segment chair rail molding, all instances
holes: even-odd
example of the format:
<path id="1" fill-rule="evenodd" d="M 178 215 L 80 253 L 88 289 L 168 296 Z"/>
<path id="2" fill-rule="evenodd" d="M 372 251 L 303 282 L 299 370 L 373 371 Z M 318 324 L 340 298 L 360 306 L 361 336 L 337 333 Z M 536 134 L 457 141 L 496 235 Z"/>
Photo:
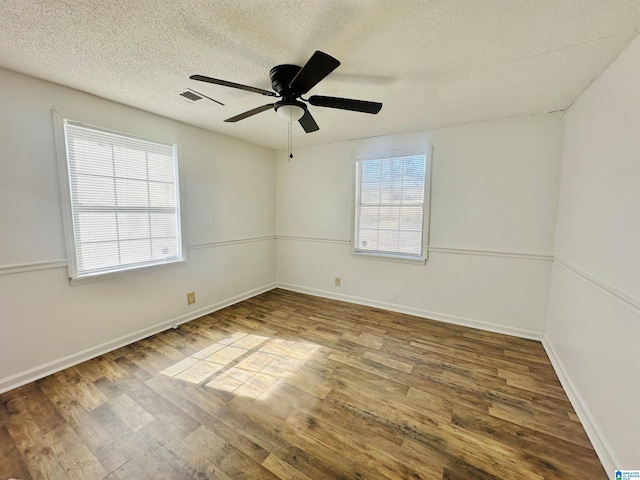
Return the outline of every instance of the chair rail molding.
<path id="1" fill-rule="evenodd" d="M 640 315 L 640 300 L 637 299 L 630 296 L 600 279 L 590 274 L 561 257 L 555 256 L 554 258 L 555 262 L 573 274 L 597 289 L 618 301 L 635 313 Z"/>
<path id="2" fill-rule="evenodd" d="M 7 265 L 0 265 L 0 275 L 4 275 L 20 273 L 33 271 L 63 268 L 67 268 L 67 258 L 63 259 L 45 260 L 43 261 L 29 262 Z"/>

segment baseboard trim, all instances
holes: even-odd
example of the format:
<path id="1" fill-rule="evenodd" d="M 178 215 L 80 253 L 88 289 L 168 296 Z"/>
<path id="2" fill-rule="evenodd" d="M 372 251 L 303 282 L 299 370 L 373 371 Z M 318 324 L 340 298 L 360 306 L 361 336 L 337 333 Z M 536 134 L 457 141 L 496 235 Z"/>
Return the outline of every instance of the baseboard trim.
<path id="1" fill-rule="evenodd" d="M 605 440 L 593 417 L 577 389 L 573 384 L 566 372 L 560 359 L 545 333 L 542 340 L 542 344 L 548 356 L 558 378 L 570 402 L 582 424 L 588 437 L 591 442 L 598 457 L 608 475 L 616 469 L 620 464 L 616 460 L 612 450 Z"/>
<path id="2" fill-rule="evenodd" d="M 511 327 L 459 316 L 414 308 L 392 303 L 378 301 L 365 298 L 346 295 L 318 289 L 311 288 L 285 283 L 278 283 L 277 287 L 282 289 L 311 295 L 326 298 L 367 306 L 439 321 L 443 322 L 482 330 L 497 333 L 539 341 L 543 339 L 543 332 L 539 332 L 515 327 Z"/>
<path id="3" fill-rule="evenodd" d="M 276 284 L 272 283 L 240 294 L 230 298 L 162 322 L 118 338 L 95 346 L 10 376 L 0 379 L 0 393 L 6 392 L 70 367 L 143 339 L 171 328 L 232 305 L 275 288 Z"/>

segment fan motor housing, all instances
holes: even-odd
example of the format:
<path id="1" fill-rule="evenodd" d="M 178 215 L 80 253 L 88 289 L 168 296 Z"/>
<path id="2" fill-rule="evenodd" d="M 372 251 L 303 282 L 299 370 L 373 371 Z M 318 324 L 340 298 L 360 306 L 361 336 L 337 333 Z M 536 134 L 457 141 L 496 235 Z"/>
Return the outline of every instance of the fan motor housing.
<path id="1" fill-rule="evenodd" d="M 273 90 L 285 98 L 296 96 L 294 92 L 289 91 L 289 85 L 301 69 L 302 67 L 296 65 L 284 64 L 282 65 L 277 65 L 270 70 L 270 76 Z"/>

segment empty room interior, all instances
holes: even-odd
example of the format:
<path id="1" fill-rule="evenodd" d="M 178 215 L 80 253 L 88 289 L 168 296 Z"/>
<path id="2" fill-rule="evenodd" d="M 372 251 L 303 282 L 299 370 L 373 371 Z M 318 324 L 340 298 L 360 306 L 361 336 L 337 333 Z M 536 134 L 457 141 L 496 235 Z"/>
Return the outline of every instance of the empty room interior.
<path id="1" fill-rule="evenodd" d="M 0 3 L 0 480 L 53 479 L 607 479 L 640 468 L 640 31 L 640 0 L 334 0 L 159 2 L 9 0 Z"/>

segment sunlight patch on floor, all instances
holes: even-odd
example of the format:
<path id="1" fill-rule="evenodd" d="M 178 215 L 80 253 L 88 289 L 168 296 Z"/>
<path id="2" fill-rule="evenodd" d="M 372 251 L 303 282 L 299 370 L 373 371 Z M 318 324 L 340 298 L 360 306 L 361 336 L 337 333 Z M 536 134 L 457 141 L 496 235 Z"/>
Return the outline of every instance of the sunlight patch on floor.
<path id="1" fill-rule="evenodd" d="M 192 383 L 203 384 L 207 387 L 255 399 L 266 397 L 279 381 L 292 375 L 300 369 L 306 360 L 320 346 L 309 342 L 292 341 L 249 334 L 242 332 L 238 332 L 209 346 L 160 372 L 164 375 Z"/>

